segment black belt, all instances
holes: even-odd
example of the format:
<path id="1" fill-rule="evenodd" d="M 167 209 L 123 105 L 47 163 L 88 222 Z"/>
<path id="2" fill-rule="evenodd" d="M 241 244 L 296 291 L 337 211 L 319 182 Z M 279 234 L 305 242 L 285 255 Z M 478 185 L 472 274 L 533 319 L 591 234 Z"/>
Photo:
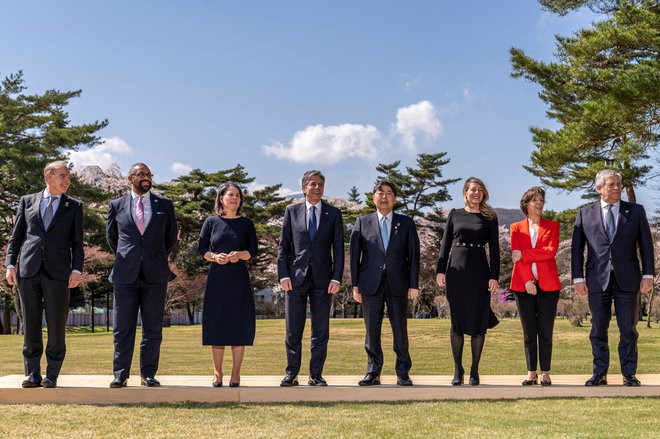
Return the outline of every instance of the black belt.
<path id="1" fill-rule="evenodd" d="M 486 244 L 470 243 L 458 242 L 454 242 L 453 245 L 454 246 L 458 247 L 479 248 L 485 248 Z"/>

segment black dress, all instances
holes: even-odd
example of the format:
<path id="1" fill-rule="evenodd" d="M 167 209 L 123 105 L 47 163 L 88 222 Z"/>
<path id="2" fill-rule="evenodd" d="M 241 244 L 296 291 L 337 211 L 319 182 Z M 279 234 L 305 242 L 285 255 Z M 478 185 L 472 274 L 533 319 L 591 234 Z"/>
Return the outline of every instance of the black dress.
<path id="1" fill-rule="evenodd" d="M 452 329 L 457 334 L 482 335 L 499 323 L 490 306 L 490 293 L 488 289 L 488 279 L 498 279 L 500 262 L 499 247 L 499 231 L 497 219 L 490 220 L 481 213 L 471 213 L 463 209 L 452 209 L 448 216 L 446 228 L 443 236 L 437 268 L 437 273 L 444 273 L 446 277 L 446 292 L 450 310 Z M 486 244 L 488 244 L 490 264 L 486 256 Z"/>
<path id="2" fill-rule="evenodd" d="M 202 328 L 203 345 L 228 346 L 253 346 L 255 334 L 255 304 L 248 270 L 245 261 L 241 260 L 223 265 L 212 263 L 209 270 L 205 289 Z M 247 250 L 253 258 L 257 252 L 257 240 L 255 228 L 252 221 L 244 217 L 229 219 L 215 215 L 206 219 L 202 227 L 199 242 L 199 254 L 203 255 L 208 251 L 215 253 L 226 253 Z"/>

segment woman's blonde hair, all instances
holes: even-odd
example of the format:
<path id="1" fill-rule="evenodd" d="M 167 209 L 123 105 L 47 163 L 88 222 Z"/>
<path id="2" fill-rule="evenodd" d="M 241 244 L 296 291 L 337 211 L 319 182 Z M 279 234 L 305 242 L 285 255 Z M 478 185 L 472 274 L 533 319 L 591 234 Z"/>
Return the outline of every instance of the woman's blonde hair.
<path id="1" fill-rule="evenodd" d="M 467 196 L 466 194 L 470 184 L 474 183 L 480 186 L 483 192 L 483 197 L 479 205 L 479 210 L 484 216 L 490 220 L 493 220 L 497 218 L 497 215 L 493 208 L 488 205 L 487 202 L 489 198 L 489 193 L 483 181 L 475 177 L 469 177 L 465 182 L 463 188 L 464 202 L 465 206 L 468 206 Z"/>

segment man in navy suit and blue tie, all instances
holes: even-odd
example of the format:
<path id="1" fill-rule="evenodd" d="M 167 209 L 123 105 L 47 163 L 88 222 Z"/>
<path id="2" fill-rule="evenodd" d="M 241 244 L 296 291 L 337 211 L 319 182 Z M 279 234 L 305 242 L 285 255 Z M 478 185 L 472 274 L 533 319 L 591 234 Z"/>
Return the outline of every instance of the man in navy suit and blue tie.
<path id="1" fill-rule="evenodd" d="M 298 385 L 298 374 L 301 367 L 302 347 L 302 339 L 306 318 L 307 299 L 310 304 L 312 332 L 311 337 L 311 353 L 308 384 L 312 386 L 327 386 L 322 374 L 327 354 L 327 346 L 329 338 L 329 316 L 332 296 L 339 291 L 343 273 L 344 259 L 343 223 L 341 213 L 338 209 L 322 201 L 324 190 L 325 178 L 319 170 L 311 170 L 304 174 L 302 180 L 302 190 L 305 196 L 305 202 L 289 205 L 285 212 L 278 250 L 278 275 L 281 286 L 285 293 L 286 346 L 287 360 L 286 374 L 281 383 L 282 388 Z"/>
<path id="2" fill-rule="evenodd" d="M 365 347 L 368 357 L 368 366 L 366 375 L 358 384 L 362 386 L 379 385 L 381 372 L 383 365 L 383 353 L 381 345 L 381 331 L 385 304 L 392 329 L 394 350 L 396 355 L 396 363 L 397 385 L 404 386 L 414 385 L 408 374 L 412 364 L 409 352 L 407 324 L 408 300 L 414 300 L 419 294 L 420 249 L 419 240 L 414 221 L 409 217 L 392 212 L 396 203 L 397 189 L 391 181 L 381 180 L 373 188 L 373 201 L 376 206 L 377 211 L 358 218 L 353 228 L 350 241 L 350 266 L 354 297 L 362 306 L 366 330 Z"/>
<path id="3" fill-rule="evenodd" d="M 576 217 L 572 243 L 572 275 L 576 294 L 587 295 L 592 319 L 590 338 L 593 355 L 593 376 L 584 384 L 588 386 L 606 385 L 610 356 L 608 342 L 608 329 L 611 318 L 611 307 L 614 300 L 616 319 L 620 334 L 618 350 L 624 386 L 640 386 L 640 381 L 635 377 L 638 359 L 636 325 L 639 318 L 639 292 L 648 293 L 653 289 L 654 266 L 654 251 L 650 228 L 643 206 L 621 200 L 622 175 L 612 170 L 603 170 L 598 173 L 595 180 L 596 189 L 601 197 L 597 203 L 581 208 Z M 587 248 L 586 277 L 584 255 L 585 245 Z M 641 271 L 638 251 L 641 258 Z"/>
<path id="4" fill-rule="evenodd" d="M 142 340 L 140 346 L 140 366 L 141 384 L 148 387 L 159 387 L 160 383 L 155 377 L 158 368 L 167 284 L 173 277 L 168 265 L 168 257 L 177 240 L 177 226 L 172 201 L 150 192 L 153 175 L 145 163 L 136 163 L 130 168 L 128 177 L 131 193 L 110 202 L 106 232 L 108 243 L 116 257 L 109 279 L 114 285 L 113 330 L 114 343 L 113 380 L 110 385 L 111 389 L 125 387 L 130 374 L 135 340 L 138 312 L 140 312 L 142 328 Z"/>
<path id="5" fill-rule="evenodd" d="M 75 288 L 80 282 L 84 259 L 83 242 L 83 207 L 81 202 L 66 195 L 71 182 L 70 169 L 65 161 L 57 161 L 45 165 L 44 174 L 47 189 L 34 194 L 21 196 L 17 210 L 15 224 L 8 246 L 6 261 L 6 279 L 11 286 L 18 283 L 23 315 L 24 331 L 23 353 L 26 379 L 21 385 L 25 388 L 45 387 L 52 388 L 57 387 L 57 381 L 66 353 L 65 330 L 68 313 L 70 288 Z M 42 327 L 42 312 L 45 308 L 48 337 L 45 353 L 47 361 L 46 377 L 42 377 L 40 363 L 43 352 Z"/>

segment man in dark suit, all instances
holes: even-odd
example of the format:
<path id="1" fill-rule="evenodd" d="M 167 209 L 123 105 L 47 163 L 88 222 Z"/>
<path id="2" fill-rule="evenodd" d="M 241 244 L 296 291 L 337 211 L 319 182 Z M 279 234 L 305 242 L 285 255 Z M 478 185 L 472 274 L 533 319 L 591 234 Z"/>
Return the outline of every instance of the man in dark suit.
<path id="1" fill-rule="evenodd" d="M 23 351 L 26 379 L 21 385 L 25 388 L 42 387 L 55 388 L 66 352 L 65 333 L 69 302 L 69 288 L 74 288 L 80 283 L 84 257 L 83 246 L 83 208 L 81 202 L 66 195 L 71 182 L 70 172 L 66 161 L 56 161 L 46 165 L 44 172 L 46 187 L 44 191 L 21 197 L 17 211 L 15 225 L 8 246 L 6 279 L 11 286 L 18 283 L 23 315 L 24 331 L 24 344 Z M 48 336 L 46 351 L 47 366 L 45 379 L 41 376 L 40 362 L 43 351 L 42 328 L 42 311 L 45 307 Z"/>
<path id="2" fill-rule="evenodd" d="M 380 180 L 373 189 L 373 201 L 378 211 L 357 218 L 352 232 L 350 242 L 350 266 L 354 297 L 362 306 L 366 330 L 365 347 L 368 357 L 368 366 L 366 375 L 358 384 L 362 386 L 380 385 L 380 376 L 383 365 L 383 354 L 381 346 L 381 330 L 385 303 L 392 330 L 396 363 L 397 385 L 410 387 L 413 383 L 409 376 L 409 371 L 412 365 L 408 347 L 407 322 L 408 299 L 414 300 L 419 294 L 418 284 L 420 260 L 420 246 L 415 224 L 411 218 L 392 212 L 396 202 L 397 189 L 394 184 L 386 180 Z"/>
<path id="3" fill-rule="evenodd" d="M 596 175 L 595 184 L 601 198 L 597 203 L 581 208 L 576 218 L 572 243 L 572 275 L 576 294 L 587 295 L 592 318 L 592 327 L 590 335 L 593 355 L 593 376 L 584 383 L 588 386 L 606 385 L 609 362 L 608 329 L 611 318 L 611 308 L 613 300 L 620 334 L 620 340 L 618 349 L 624 386 L 639 386 L 641 382 L 635 377 L 638 359 L 636 325 L 639 318 L 639 292 L 648 293 L 653 288 L 654 266 L 654 252 L 651 234 L 644 208 L 640 205 L 619 200 L 622 192 L 621 174 L 611 170 L 603 170 Z M 585 246 L 587 247 L 586 278 L 583 271 Z M 641 255 L 641 271 L 637 252 Z"/>
<path id="4" fill-rule="evenodd" d="M 153 175 L 145 164 L 137 163 L 130 168 L 128 177 L 131 193 L 112 201 L 109 208 L 106 231 L 108 243 L 116 257 L 109 279 L 114 285 L 113 332 L 115 348 L 113 366 L 114 379 L 110 385 L 111 389 L 125 387 L 129 377 L 135 341 L 138 311 L 140 312 L 142 327 L 142 341 L 140 347 L 140 364 L 141 384 L 150 387 L 159 387 L 160 383 L 155 377 L 158 367 L 167 284 L 173 277 L 168 265 L 168 257 L 176 242 L 177 236 L 177 226 L 172 201 L 150 192 Z"/>
<path id="5" fill-rule="evenodd" d="M 278 250 L 278 275 L 282 289 L 286 292 L 285 301 L 286 341 L 287 364 L 285 377 L 281 380 L 281 386 L 286 387 L 298 385 L 298 375 L 301 365 L 302 337 L 306 319 L 307 300 L 309 296 L 312 329 L 311 342 L 310 375 L 307 383 L 311 386 L 327 386 L 326 382 L 322 375 L 329 337 L 329 318 L 331 297 L 339 291 L 342 278 L 344 261 L 343 223 L 341 213 L 338 209 L 322 201 L 324 190 L 325 178 L 320 171 L 312 170 L 304 174 L 302 180 L 302 190 L 305 196 L 305 202 L 289 205 L 285 212 Z"/>

